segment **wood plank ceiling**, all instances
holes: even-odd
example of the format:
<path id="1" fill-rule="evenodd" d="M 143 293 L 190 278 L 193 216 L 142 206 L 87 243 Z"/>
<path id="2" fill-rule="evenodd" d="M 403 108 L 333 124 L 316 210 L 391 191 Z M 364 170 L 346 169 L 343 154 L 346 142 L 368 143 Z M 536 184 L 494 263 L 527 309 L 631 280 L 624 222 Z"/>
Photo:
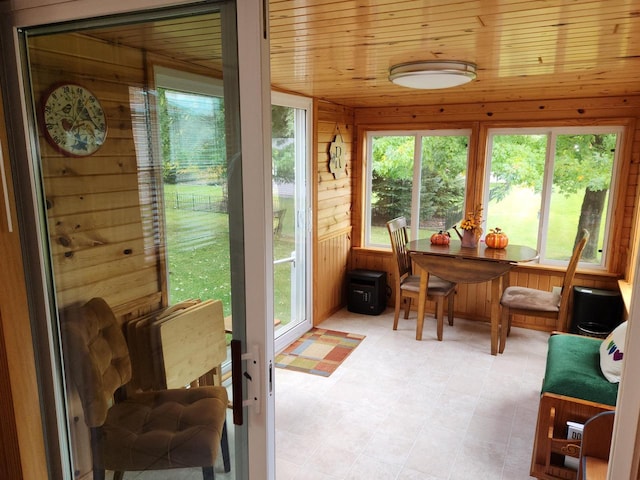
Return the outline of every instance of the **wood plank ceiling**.
<path id="1" fill-rule="evenodd" d="M 353 107 L 433 104 L 614 96 L 640 94 L 640 4 L 635 0 L 572 1 L 550 0 L 465 0 L 449 1 L 415 0 L 270 0 L 271 81 L 274 88 L 306 95 Z M 149 41 L 154 37 L 138 27 L 139 38 L 118 36 L 115 28 L 102 38 L 152 50 L 219 71 L 219 45 L 211 45 L 208 55 L 201 28 L 218 28 L 215 18 L 208 22 L 185 19 L 174 22 L 172 40 Z M 460 87 L 428 91 L 409 89 L 393 85 L 388 80 L 388 69 L 395 64 L 419 60 L 461 60 L 477 64 L 478 73 L 476 81 Z M 176 41 L 181 29 L 190 36 L 190 41 Z"/>
<path id="2" fill-rule="evenodd" d="M 487 1 L 371 0 L 270 0 L 271 63 L 272 85 L 351 106 L 405 105 L 623 95 L 640 93 L 640 5 L 637 1 L 607 0 L 602 1 L 518 0 Z M 424 92 L 392 85 L 388 80 L 388 69 L 395 64 L 411 61 L 436 59 L 469 61 L 478 65 L 478 73 L 476 81 L 461 87 Z"/>

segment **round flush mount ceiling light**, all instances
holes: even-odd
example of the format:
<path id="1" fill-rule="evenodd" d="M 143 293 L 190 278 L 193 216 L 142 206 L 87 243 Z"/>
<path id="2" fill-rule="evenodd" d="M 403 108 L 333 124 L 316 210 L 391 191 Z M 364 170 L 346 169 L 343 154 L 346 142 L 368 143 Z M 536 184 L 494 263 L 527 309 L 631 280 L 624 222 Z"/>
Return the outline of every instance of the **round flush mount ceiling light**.
<path id="1" fill-rule="evenodd" d="M 389 80 L 395 84 L 406 87 L 420 89 L 440 89 L 458 86 L 468 83 L 476 78 L 476 65 L 468 62 L 456 61 L 421 61 L 399 64 L 391 67 L 389 74 Z"/>

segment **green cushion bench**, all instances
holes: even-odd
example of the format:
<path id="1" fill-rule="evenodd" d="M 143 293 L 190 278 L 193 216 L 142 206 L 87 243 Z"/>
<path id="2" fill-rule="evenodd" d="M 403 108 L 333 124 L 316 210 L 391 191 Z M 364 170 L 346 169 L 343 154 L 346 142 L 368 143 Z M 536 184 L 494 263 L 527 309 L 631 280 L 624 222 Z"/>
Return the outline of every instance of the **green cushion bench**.
<path id="1" fill-rule="evenodd" d="M 599 349 L 603 339 L 582 336 L 568 335 L 552 335 L 549 339 L 549 343 L 545 375 L 542 389 L 542 393 L 551 393 L 590 401 L 615 406 L 618 392 L 618 383 L 611 383 L 603 375 L 600 368 L 600 354 Z"/>
<path id="2" fill-rule="evenodd" d="M 588 419 L 604 411 L 614 411 L 618 392 L 618 384 L 609 382 L 602 373 L 600 366 L 600 346 L 603 339 L 567 334 L 554 334 L 549 338 L 546 368 L 540 399 L 530 475 L 539 479 L 556 479 L 575 480 L 578 472 L 564 466 L 565 455 L 579 457 L 580 440 L 567 440 L 567 420 L 584 424 Z"/>

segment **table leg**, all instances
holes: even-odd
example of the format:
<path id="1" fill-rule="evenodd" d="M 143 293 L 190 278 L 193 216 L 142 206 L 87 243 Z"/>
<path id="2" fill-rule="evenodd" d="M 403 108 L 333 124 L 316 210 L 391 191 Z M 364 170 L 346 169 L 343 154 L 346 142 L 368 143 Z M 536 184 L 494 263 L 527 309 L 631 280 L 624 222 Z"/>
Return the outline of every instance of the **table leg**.
<path id="1" fill-rule="evenodd" d="M 510 323 L 508 314 L 506 319 L 503 315 L 502 307 L 500 307 L 500 334 L 499 349 L 499 353 L 503 353 L 506 343 L 507 336 L 510 334 Z M 503 275 L 503 279 L 500 296 L 509 286 L 510 282 L 509 271 Z"/>
<path id="2" fill-rule="evenodd" d="M 491 303 L 490 307 L 491 331 L 491 355 L 497 355 L 498 351 L 500 320 L 500 302 L 501 294 L 502 276 L 494 278 L 491 282 Z"/>
<path id="3" fill-rule="evenodd" d="M 425 308 L 426 299 L 428 282 L 428 272 L 424 269 L 420 268 L 420 283 L 418 303 L 417 319 L 416 336 L 416 340 L 422 340 L 422 334 L 424 322 Z"/>

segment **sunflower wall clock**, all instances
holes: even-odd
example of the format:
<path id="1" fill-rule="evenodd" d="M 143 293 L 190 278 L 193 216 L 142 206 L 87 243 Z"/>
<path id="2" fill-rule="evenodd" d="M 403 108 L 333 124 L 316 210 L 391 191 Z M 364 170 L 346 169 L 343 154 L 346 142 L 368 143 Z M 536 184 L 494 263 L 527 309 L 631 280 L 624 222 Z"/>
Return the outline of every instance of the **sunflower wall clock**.
<path id="1" fill-rule="evenodd" d="M 76 84 L 67 83 L 55 86 L 47 92 L 43 98 L 42 108 L 45 136 L 52 146 L 65 155 L 76 157 L 88 156 L 96 152 L 105 142 L 107 135 L 107 123 L 104 111 L 97 97 L 86 88 Z"/>

